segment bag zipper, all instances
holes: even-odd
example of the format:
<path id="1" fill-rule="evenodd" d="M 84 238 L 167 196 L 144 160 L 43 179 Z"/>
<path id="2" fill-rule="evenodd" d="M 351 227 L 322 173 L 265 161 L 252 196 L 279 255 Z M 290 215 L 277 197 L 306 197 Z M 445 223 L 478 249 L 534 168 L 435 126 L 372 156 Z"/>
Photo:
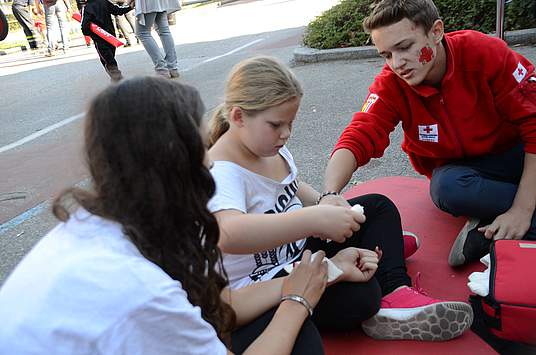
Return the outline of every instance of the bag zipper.
<path id="1" fill-rule="evenodd" d="M 490 255 L 491 268 L 490 273 L 490 277 L 489 292 L 488 297 L 493 298 L 491 299 L 495 300 L 495 287 L 496 267 L 496 263 L 497 265 L 495 246 L 496 242 L 494 241 L 491 246 Z"/>

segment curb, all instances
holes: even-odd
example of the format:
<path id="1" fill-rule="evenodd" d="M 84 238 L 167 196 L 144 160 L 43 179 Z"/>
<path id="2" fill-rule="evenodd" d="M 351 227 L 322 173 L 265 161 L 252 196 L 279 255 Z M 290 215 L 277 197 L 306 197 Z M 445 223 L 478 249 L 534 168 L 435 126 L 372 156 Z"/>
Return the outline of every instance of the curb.
<path id="1" fill-rule="evenodd" d="M 26 46 L 16 46 L 16 47 L 0 50 L 0 56 L 2 56 L 17 52 L 21 51 L 25 51 L 27 50 Z"/>
<path id="2" fill-rule="evenodd" d="M 359 59 L 380 58 L 374 46 L 351 47 L 322 50 L 301 46 L 294 50 L 293 56 L 296 63 L 313 63 L 337 60 L 354 60 Z M 519 45 L 536 44 L 536 28 L 505 32 L 505 40 L 510 46 Z"/>

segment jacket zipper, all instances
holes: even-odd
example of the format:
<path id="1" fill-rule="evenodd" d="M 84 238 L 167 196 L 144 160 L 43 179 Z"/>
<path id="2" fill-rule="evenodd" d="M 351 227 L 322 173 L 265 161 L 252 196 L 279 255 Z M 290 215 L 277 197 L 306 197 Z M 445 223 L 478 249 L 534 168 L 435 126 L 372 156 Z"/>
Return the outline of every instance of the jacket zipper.
<path id="1" fill-rule="evenodd" d="M 465 158 L 466 155 L 457 130 L 451 122 L 450 119 L 449 115 L 446 109 L 446 106 L 444 102 L 444 99 L 441 93 L 439 93 L 439 101 L 445 114 L 446 114 L 446 121 L 448 122 L 449 128 L 454 134 L 454 137 L 458 146 L 459 147 L 461 152 L 462 158 Z"/>

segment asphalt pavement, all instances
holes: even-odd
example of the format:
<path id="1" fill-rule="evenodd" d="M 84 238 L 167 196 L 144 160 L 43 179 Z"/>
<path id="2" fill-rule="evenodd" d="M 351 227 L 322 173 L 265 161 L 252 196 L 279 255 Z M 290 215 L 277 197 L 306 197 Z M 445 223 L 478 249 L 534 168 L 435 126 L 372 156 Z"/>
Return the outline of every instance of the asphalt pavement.
<path id="1" fill-rule="evenodd" d="M 107 85 L 108 81 L 92 49 L 80 48 L 66 56 L 49 60 L 25 57 L 21 54 L 0 57 L 0 79 L 2 91 L 0 98 L 0 223 L 0 285 L 24 254 L 49 230 L 57 223 L 50 211 L 50 201 L 60 190 L 73 184 L 88 185 L 87 174 L 83 163 L 82 144 L 83 111 L 88 99 Z M 383 65 L 382 59 L 336 61 L 299 65 L 293 63 L 293 51 L 300 45 L 305 23 L 338 1 L 324 0 L 264 0 L 237 2 L 222 8 L 209 7 L 181 14 L 174 29 L 182 81 L 198 88 L 209 112 L 221 102 L 225 79 L 232 66 L 242 59 L 261 54 L 274 56 L 290 66 L 302 83 L 305 93 L 289 144 L 300 171 L 301 178 L 317 188 L 321 188 L 323 172 L 332 148 L 342 130 L 351 119 L 353 112 L 360 109 L 370 84 Z M 416 176 L 400 146 L 402 134 L 399 126 L 391 135 L 391 146 L 387 149 L 383 158 L 373 160 L 354 174 L 353 184 L 384 176 Z M 152 74 L 151 62 L 140 46 L 120 50 L 118 57 L 119 64 L 126 76 Z M 536 63 L 536 46 L 518 47 L 518 51 Z M 34 133 L 39 137 L 5 151 L 1 149 L 23 140 Z M 41 135 L 42 131 L 55 125 L 59 126 Z"/>

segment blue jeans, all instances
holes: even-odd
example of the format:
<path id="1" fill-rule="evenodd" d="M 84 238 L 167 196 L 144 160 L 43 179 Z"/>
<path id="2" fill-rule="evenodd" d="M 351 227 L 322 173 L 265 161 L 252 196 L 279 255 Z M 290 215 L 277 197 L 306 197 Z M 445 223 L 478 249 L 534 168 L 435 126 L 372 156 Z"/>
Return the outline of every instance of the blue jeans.
<path id="1" fill-rule="evenodd" d="M 430 191 L 431 197 L 436 206 L 442 210 L 455 216 L 463 216 L 472 217 L 491 222 L 499 215 L 509 210 L 512 205 L 524 167 L 524 153 L 523 144 L 519 144 L 502 153 L 478 157 L 459 161 L 434 169 L 430 184 Z M 531 226 L 524 239 L 536 239 L 536 212 L 532 217 Z"/>
<path id="2" fill-rule="evenodd" d="M 164 72 L 177 69 L 177 59 L 173 37 L 170 31 L 166 12 L 154 12 L 150 13 L 144 14 L 145 21 L 145 25 L 142 25 L 136 20 L 136 33 L 155 66 L 155 71 L 160 72 Z M 151 34 L 152 27 L 155 26 L 163 46 L 164 54 L 163 54 Z"/>
<path id="3" fill-rule="evenodd" d="M 69 23 L 66 16 L 67 9 L 65 5 L 62 0 L 59 0 L 56 4 L 48 7 L 44 5 L 45 11 L 45 19 L 47 31 L 47 36 L 48 46 L 51 50 L 56 47 L 60 37 L 62 41 L 63 45 L 63 49 L 68 49 L 69 45 Z M 59 36 L 58 33 L 58 28 L 56 22 L 59 26 Z"/>

